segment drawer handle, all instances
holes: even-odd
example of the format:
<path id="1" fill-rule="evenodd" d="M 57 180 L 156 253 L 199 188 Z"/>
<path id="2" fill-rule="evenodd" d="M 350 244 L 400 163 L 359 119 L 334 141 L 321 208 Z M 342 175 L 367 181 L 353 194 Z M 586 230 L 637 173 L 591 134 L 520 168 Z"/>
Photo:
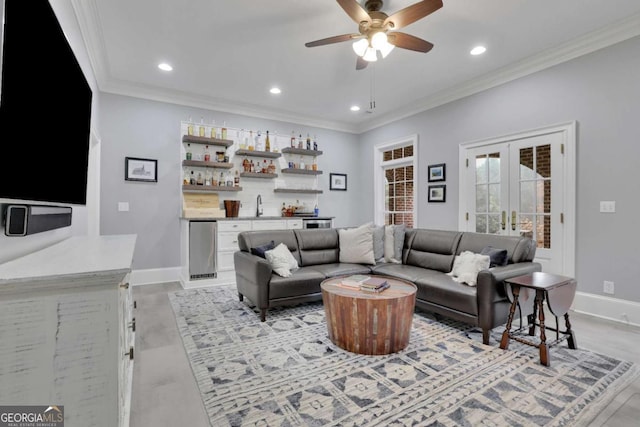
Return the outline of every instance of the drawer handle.
<path id="1" fill-rule="evenodd" d="M 134 359 L 134 350 L 133 346 L 131 346 L 129 352 L 125 353 L 125 356 L 129 356 L 129 359 L 132 360 Z"/>
<path id="2" fill-rule="evenodd" d="M 238 226 L 239 225 L 236 224 L 232 225 L 232 227 L 237 228 Z"/>
<path id="3" fill-rule="evenodd" d="M 237 242 L 239 241 L 236 240 L 232 241 L 232 243 L 239 243 Z"/>
<path id="4" fill-rule="evenodd" d="M 133 317 L 132 322 L 130 322 L 129 326 L 132 330 L 134 333 L 136 330 L 136 319 L 134 318 Z"/>
<path id="5" fill-rule="evenodd" d="M 129 283 L 128 281 L 127 283 L 123 284 L 120 285 L 121 288 L 128 289 L 130 284 Z"/>

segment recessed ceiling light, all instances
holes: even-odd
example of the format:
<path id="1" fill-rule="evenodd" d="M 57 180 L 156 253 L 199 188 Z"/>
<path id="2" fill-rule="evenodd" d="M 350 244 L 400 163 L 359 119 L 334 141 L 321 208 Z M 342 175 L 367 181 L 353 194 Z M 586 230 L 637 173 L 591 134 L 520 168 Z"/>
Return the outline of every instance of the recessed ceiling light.
<path id="1" fill-rule="evenodd" d="M 273 94 L 279 94 L 281 93 L 281 89 L 277 87 L 273 87 L 270 89 L 270 93 Z"/>
<path id="2" fill-rule="evenodd" d="M 486 52 L 486 47 L 482 46 L 475 46 L 470 52 L 471 55 L 480 55 Z"/>
<path id="3" fill-rule="evenodd" d="M 164 71 L 172 71 L 173 69 L 173 68 L 170 64 L 166 63 L 160 63 L 158 66 L 158 68 Z"/>
<path id="4" fill-rule="evenodd" d="M 360 107 L 356 105 L 354 105 L 350 107 L 350 110 L 354 112 L 356 112 L 360 110 Z"/>

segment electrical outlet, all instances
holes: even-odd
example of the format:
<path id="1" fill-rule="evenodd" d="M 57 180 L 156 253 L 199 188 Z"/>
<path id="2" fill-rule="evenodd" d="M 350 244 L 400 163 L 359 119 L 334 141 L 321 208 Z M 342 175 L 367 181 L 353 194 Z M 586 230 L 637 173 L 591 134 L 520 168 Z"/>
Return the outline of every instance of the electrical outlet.
<path id="1" fill-rule="evenodd" d="M 129 203 L 127 202 L 118 202 L 118 211 L 121 212 L 128 212 L 129 210 Z"/>
<path id="2" fill-rule="evenodd" d="M 600 212 L 603 213 L 615 213 L 616 211 L 616 205 L 615 201 L 600 201 Z"/>
<path id="3" fill-rule="evenodd" d="M 610 281 L 604 281 L 603 286 L 603 292 L 607 294 L 614 294 L 614 282 Z"/>

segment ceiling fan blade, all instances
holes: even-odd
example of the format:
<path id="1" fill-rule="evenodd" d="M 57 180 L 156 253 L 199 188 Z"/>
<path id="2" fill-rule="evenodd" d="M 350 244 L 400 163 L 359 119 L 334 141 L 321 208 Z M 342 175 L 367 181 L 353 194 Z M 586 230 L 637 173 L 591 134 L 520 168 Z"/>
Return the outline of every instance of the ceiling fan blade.
<path id="1" fill-rule="evenodd" d="M 393 32 L 388 34 L 388 42 L 393 45 L 397 47 L 411 50 L 425 53 L 430 51 L 434 46 L 433 44 L 417 37 L 405 33 L 399 32 Z"/>
<path id="2" fill-rule="evenodd" d="M 409 25 L 414 22 L 425 17 L 444 6 L 442 0 L 424 0 L 407 7 L 386 18 L 383 25 L 392 24 L 391 29 L 399 29 Z"/>
<path id="3" fill-rule="evenodd" d="M 368 64 L 368 61 L 364 60 L 362 57 L 358 56 L 357 59 L 356 66 L 356 70 L 360 70 L 366 68 Z"/>
<path id="4" fill-rule="evenodd" d="M 362 22 L 366 22 L 371 23 L 371 19 L 367 11 L 355 0 L 337 0 L 338 3 L 349 16 L 358 24 Z"/>
<path id="5" fill-rule="evenodd" d="M 362 37 L 362 34 L 347 34 L 336 36 L 326 38 L 306 43 L 305 44 L 306 47 L 313 47 L 325 45 L 330 44 L 343 42 L 351 40 Z"/>

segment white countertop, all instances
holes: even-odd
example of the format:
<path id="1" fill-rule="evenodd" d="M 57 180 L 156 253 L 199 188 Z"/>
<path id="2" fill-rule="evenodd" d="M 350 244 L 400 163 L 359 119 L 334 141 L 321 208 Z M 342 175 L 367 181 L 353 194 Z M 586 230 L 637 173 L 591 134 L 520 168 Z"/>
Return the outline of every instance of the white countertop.
<path id="1" fill-rule="evenodd" d="M 42 279 L 81 274 L 102 273 L 112 271 L 126 271 L 130 270 L 137 235 L 112 235 L 110 236 L 74 236 L 51 246 L 25 256 L 0 265 L 0 286 L 5 282 L 15 280 Z"/>
<path id="2" fill-rule="evenodd" d="M 294 216 L 290 217 L 276 216 L 263 216 L 259 217 L 215 217 L 191 218 L 181 217 L 181 219 L 191 221 L 218 221 L 241 220 L 253 220 L 251 221 L 260 220 L 293 220 L 297 219 L 310 220 L 323 220 L 332 219 L 335 217 L 325 216 L 320 216 L 316 217 L 308 216 Z"/>

